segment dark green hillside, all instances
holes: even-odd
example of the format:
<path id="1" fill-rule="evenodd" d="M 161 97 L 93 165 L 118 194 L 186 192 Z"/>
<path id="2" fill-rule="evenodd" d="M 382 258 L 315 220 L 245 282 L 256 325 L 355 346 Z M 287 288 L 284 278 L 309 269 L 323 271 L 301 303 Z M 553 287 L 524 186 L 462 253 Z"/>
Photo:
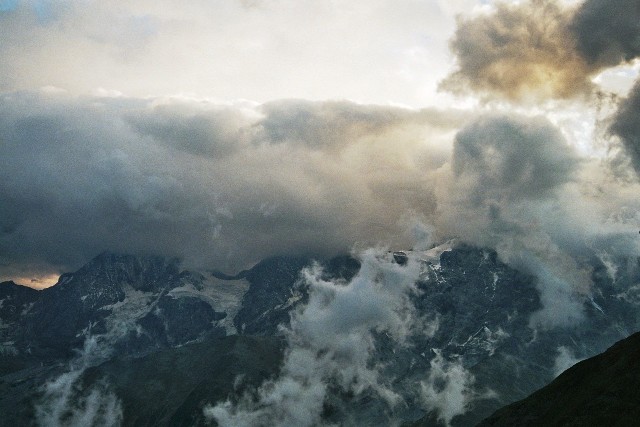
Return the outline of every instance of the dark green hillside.
<path id="1" fill-rule="evenodd" d="M 282 355 L 281 340 L 269 337 L 231 336 L 158 352 L 139 359 L 130 360 L 113 360 L 85 371 L 85 384 L 92 385 L 105 378 L 122 403 L 123 411 L 123 426 L 190 426 L 207 424 L 203 418 L 203 407 L 237 395 L 247 385 L 257 386 L 264 380 L 277 374 Z M 236 381 L 242 374 L 242 385 Z"/>
<path id="2" fill-rule="evenodd" d="M 479 427 L 500 426 L 625 426 L 640 425 L 640 333 L 636 333 L 628 338 L 617 343 L 600 355 L 580 362 L 563 373 L 551 383 L 528 397 L 501 409 L 479 424 Z"/>

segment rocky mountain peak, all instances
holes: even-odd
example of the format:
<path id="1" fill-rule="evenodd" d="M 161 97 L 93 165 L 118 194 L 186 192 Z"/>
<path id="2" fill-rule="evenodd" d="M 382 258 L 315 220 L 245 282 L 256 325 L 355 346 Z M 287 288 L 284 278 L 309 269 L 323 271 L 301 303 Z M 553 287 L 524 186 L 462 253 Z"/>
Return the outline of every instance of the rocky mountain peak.
<path id="1" fill-rule="evenodd" d="M 108 282 L 112 283 L 127 284 L 138 290 L 148 291 L 166 287 L 177 278 L 180 272 L 178 259 L 169 259 L 157 256 L 141 256 L 117 254 L 104 252 L 97 256 L 75 273 L 75 277 L 81 276 L 84 282 L 93 282 L 97 281 L 103 283 Z"/>

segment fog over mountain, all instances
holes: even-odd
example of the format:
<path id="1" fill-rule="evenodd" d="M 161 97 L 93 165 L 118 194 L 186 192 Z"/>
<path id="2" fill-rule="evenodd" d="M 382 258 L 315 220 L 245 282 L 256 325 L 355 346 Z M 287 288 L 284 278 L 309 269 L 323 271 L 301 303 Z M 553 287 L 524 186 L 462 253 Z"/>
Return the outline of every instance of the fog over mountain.
<path id="1" fill-rule="evenodd" d="M 63 270 L 75 268 L 89 256 L 105 250 L 128 253 L 150 253 L 183 258 L 191 265 L 229 270 L 245 268 L 267 256 L 296 253 L 323 256 L 349 251 L 354 244 L 365 246 L 386 242 L 405 248 L 409 243 L 405 231 L 419 218 L 434 213 L 436 206 L 433 184 L 437 170 L 447 162 L 448 153 L 436 143 L 466 119 L 457 112 L 417 111 L 335 102 L 282 101 L 261 105 L 223 106 L 176 100 L 101 99 L 19 93 L 2 96 L 2 198 L 10 202 L 2 205 L 3 264 L 18 274 L 22 269 L 54 267 Z"/>
<path id="2" fill-rule="evenodd" d="M 166 417 L 197 413 L 192 424 L 214 422 L 229 425 L 354 423 L 358 416 L 391 420 L 464 425 L 509 398 L 489 378 L 505 365 L 509 374 L 540 363 L 544 371 L 516 392 L 528 393 L 572 363 L 635 331 L 629 314 L 637 306 L 640 215 L 640 0 L 462 0 L 326 2 L 282 0 L 207 2 L 143 1 L 135 3 L 33 0 L 0 1 L 0 153 L 0 280 L 48 289 L 12 305 L 20 291 L 7 291 L 5 323 L 19 321 L 20 335 L 0 322 L 4 346 L 20 353 L 43 345 L 43 356 L 74 365 L 39 392 L 67 399 L 86 373 L 110 378 L 78 404 L 117 414 L 108 419 L 121 424 L 136 400 L 118 401 L 135 386 L 114 374 L 119 352 L 147 367 L 193 341 L 214 340 L 234 362 L 233 375 L 251 372 L 249 384 L 198 392 L 197 408 L 178 408 Z M 454 286 L 479 285 L 478 301 L 488 305 L 482 322 L 458 317 L 465 293 Z M 49 348 L 60 337 L 71 349 L 101 341 L 99 362 L 86 362 L 87 350 L 71 362 Z M 52 329 L 67 298 L 76 302 L 72 330 Z M 252 371 L 253 358 L 233 359 L 244 347 L 268 354 L 269 366 Z M 217 304 L 229 296 L 215 287 L 224 281 L 233 292 L 234 309 Z M 553 355 L 521 362 L 529 345 Z M 179 317 L 198 312 L 193 328 L 181 328 Z M 55 406 L 42 405 L 41 414 L 64 418 Z M 594 337 L 598 327 L 606 331 L 600 343 Z M 38 327 L 34 313 L 49 321 Z M 90 288 L 99 304 L 83 293 Z M 407 366 L 423 369 L 420 377 Z M 222 337 L 238 333 L 237 341 Z"/>

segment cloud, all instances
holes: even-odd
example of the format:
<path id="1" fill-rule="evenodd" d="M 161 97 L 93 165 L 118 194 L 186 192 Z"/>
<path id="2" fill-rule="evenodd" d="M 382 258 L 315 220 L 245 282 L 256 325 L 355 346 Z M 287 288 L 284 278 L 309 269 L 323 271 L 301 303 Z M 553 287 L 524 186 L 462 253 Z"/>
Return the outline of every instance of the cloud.
<path id="1" fill-rule="evenodd" d="M 452 162 L 452 167 L 455 178 L 466 190 L 473 204 L 504 203 L 516 202 L 527 199 L 541 199 L 547 197 L 561 185 L 570 181 L 577 167 L 578 159 L 557 129 L 544 118 L 527 118 L 515 116 L 484 117 L 465 127 L 456 135 Z"/>
<path id="2" fill-rule="evenodd" d="M 592 71 L 588 64 L 575 49 L 574 40 L 568 29 L 571 12 L 552 1 L 536 0 L 512 4 L 499 2 L 491 13 L 459 20 L 455 35 L 451 43 L 451 48 L 457 58 L 458 70 L 443 81 L 442 88 L 462 94 L 469 90 L 496 95 L 516 100 L 533 96 L 536 100 L 551 97 L 567 98 L 590 90 L 591 85 L 586 78 Z"/>
<path id="3" fill-rule="evenodd" d="M 318 267 L 303 272 L 304 285 L 309 287 L 309 302 L 292 314 L 290 329 L 286 329 L 287 349 L 279 377 L 263 384 L 257 392 L 257 399 L 245 395 L 237 405 L 228 401 L 204 408 L 205 415 L 223 426 L 243 425 L 250 426 L 264 425 L 285 426 L 293 425 L 306 426 L 319 425 L 326 421 L 322 417 L 323 409 L 332 393 L 341 392 L 352 393 L 356 398 L 366 392 L 375 394 L 392 409 L 402 399 L 382 377 L 372 355 L 375 351 L 375 333 L 388 335 L 396 344 L 403 346 L 412 329 L 415 309 L 410 301 L 410 295 L 416 292 L 415 283 L 420 271 L 420 261 L 411 258 L 405 267 L 393 262 L 391 253 L 375 250 L 368 250 L 361 255 L 362 268 L 350 283 L 326 281 Z"/>
<path id="4" fill-rule="evenodd" d="M 636 236 L 639 219 L 623 213 L 638 208 L 636 183 L 613 180 L 602 165 L 578 156 L 555 126 L 543 118 L 502 114 L 478 115 L 448 110 L 414 110 L 339 102 L 282 101 L 260 105 L 252 103 L 222 104 L 184 98 L 73 97 L 61 92 L 44 91 L 5 94 L 0 99 L 0 197 L 7 202 L 0 205 L 0 276 L 7 279 L 37 277 L 76 269 L 101 251 L 181 257 L 187 268 L 243 269 L 267 256 L 292 254 L 325 257 L 383 243 L 394 248 L 427 248 L 431 241 L 457 237 L 466 242 L 496 249 L 503 260 L 540 277 L 539 288 L 551 303 L 560 294 L 573 310 L 563 318 L 561 306 L 554 317 L 559 323 L 580 319 L 580 303 L 591 287 L 589 259 L 603 259 L 613 268 L 640 251 Z"/>
<path id="5" fill-rule="evenodd" d="M 622 142 L 623 148 L 631 163 L 631 166 L 637 175 L 640 175 L 640 125 L 638 122 L 638 116 L 640 112 L 640 81 L 638 81 L 633 88 L 629 96 L 620 103 L 618 110 L 614 115 L 613 120 L 609 128 L 610 133 L 619 137 Z"/>
<path id="6" fill-rule="evenodd" d="M 215 268 L 237 272 L 268 256 L 294 254 L 322 258 L 383 243 L 393 248 L 427 248 L 429 242 L 457 237 L 466 242 L 496 249 L 504 262 L 538 276 L 545 309 L 531 324 L 548 328 L 581 320 L 582 302 L 591 292 L 590 260 L 599 259 L 613 267 L 640 252 L 637 240 L 638 218 L 624 214 L 638 208 L 637 183 L 616 180 L 602 163 L 578 156 L 561 131 L 546 119 L 508 114 L 479 114 L 435 109 L 414 110 L 340 102 L 281 101 L 264 104 L 249 103 L 223 104 L 185 98 L 73 97 L 58 91 L 6 93 L 0 97 L 0 196 L 6 203 L 0 204 L 0 275 L 4 278 L 31 278 L 76 269 L 101 251 L 160 255 L 183 258 L 186 268 Z M 618 123 L 632 123 L 633 96 L 619 115 Z"/>
<path id="7" fill-rule="evenodd" d="M 172 102 L 174 103 L 162 104 L 132 112 L 126 117 L 127 122 L 142 136 L 147 136 L 174 149 L 184 151 L 197 156 L 207 156 L 220 158 L 230 154 L 236 150 L 241 149 L 253 139 L 252 128 L 256 121 L 256 114 L 250 111 L 237 108 L 205 104 Z"/>
<path id="8" fill-rule="evenodd" d="M 366 106 L 348 102 L 317 102 L 285 101 L 263 105 L 244 103 L 225 105 L 187 99 L 151 99 L 86 97 L 74 98 L 63 93 L 42 91 L 5 94 L 0 97 L 0 198 L 0 229 L 1 277 L 20 277 L 72 270 L 102 251 L 155 254 L 186 259 L 188 265 L 199 268 L 239 269 L 270 255 L 291 254 L 326 256 L 348 251 L 356 244 L 369 247 L 380 242 L 405 247 L 411 239 L 404 233 L 406 218 L 420 218 L 436 210 L 430 175 L 449 160 L 451 146 L 449 140 L 454 128 L 468 119 L 458 112 Z"/>
<path id="9" fill-rule="evenodd" d="M 555 360 L 554 365 L 554 370 L 555 376 L 557 376 L 574 365 L 582 360 L 576 357 L 573 351 L 569 348 L 564 346 L 560 346 L 557 350 L 558 353 Z"/>
<path id="10" fill-rule="evenodd" d="M 524 250 L 518 266 L 527 271 L 534 274 L 538 279 L 537 287 L 540 292 L 540 301 L 543 307 L 531 315 L 529 323 L 532 329 L 539 327 L 546 329 L 557 327 L 569 327 L 580 323 L 585 318 L 584 309 L 584 292 L 590 291 L 591 279 L 589 275 L 590 271 L 578 265 L 569 257 L 557 249 L 551 252 L 555 256 L 559 256 L 569 263 L 568 269 L 561 269 L 563 264 L 548 256 L 543 258 Z M 509 260 L 513 263 L 513 259 Z"/>
<path id="11" fill-rule="evenodd" d="M 342 148 L 352 140 L 363 136 L 382 133 L 387 129 L 406 120 L 406 115 L 400 110 L 395 110 L 384 107 L 369 106 L 365 108 L 349 102 L 334 102 L 316 103 L 308 101 L 298 100 L 294 101 L 273 101 L 263 105 L 261 109 L 266 116 L 259 124 L 265 134 L 265 139 L 273 143 L 304 143 L 320 149 L 333 147 Z"/>
<path id="12" fill-rule="evenodd" d="M 114 427 L 122 425 L 123 412 L 120 399 L 111 391 L 107 381 L 99 381 L 88 390 L 83 390 L 82 383 L 82 376 L 85 370 L 102 362 L 111 351 L 109 342 L 104 342 L 105 336 L 87 336 L 83 348 L 75 359 L 70 362 L 69 370 L 52 379 L 42 386 L 42 394 L 35 406 L 36 423 L 40 426 L 55 427 L 61 426 L 70 427 L 80 427 L 89 425 L 104 427 Z"/>
<path id="13" fill-rule="evenodd" d="M 442 82 L 441 87 L 456 93 L 465 93 L 472 90 L 486 97 L 495 96 L 512 100 L 545 100 L 551 98 L 570 98 L 589 93 L 595 89 L 590 79 L 605 68 L 621 64 L 638 56 L 640 35 L 640 4 L 637 0 L 613 2 L 603 0 L 587 1 L 578 7 L 565 5 L 553 0 L 531 0 L 515 3 L 500 2 L 489 12 L 471 18 L 459 19 L 455 35 L 451 43 L 451 48 L 456 56 L 458 69 Z"/>
<path id="14" fill-rule="evenodd" d="M 87 391 L 81 396 L 76 395 L 82 371 L 70 371 L 45 384 L 43 388 L 43 395 L 40 402 L 35 409 L 37 425 L 51 427 L 63 426 L 68 427 L 80 427 L 88 425 L 106 427 L 112 427 L 121 426 L 123 413 L 120 401 L 109 389 L 106 384 L 99 384 Z"/>
<path id="15" fill-rule="evenodd" d="M 501 2 L 484 13 L 467 18 L 460 18 L 450 46 L 457 59 L 457 69 L 441 83 L 441 88 L 460 94 L 475 92 L 486 99 L 503 98 L 513 101 L 534 101 L 538 104 L 553 98 L 567 99 L 591 94 L 599 90 L 593 82 L 596 75 L 604 70 L 635 60 L 640 55 L 640 2 L 636 0 L 622 1 L 588 0 L 578 5 L 568 5 L 552 0 L 530 0 L 513 3 Z M 637 84 L 628 98 L 621 103 L 609 132 L 620 137 L 623 143 L 624 154 L 630 158 L 631 165 L 637 172 L 640 168 L 638 164 L 637 130 L 633 119 L 638 97 Z M 627 163 L 623 156 L 618 156 L 611 164 L 620 176 L 625 174 Z"/>
<path id="16" fill-rule="evenodd" d="M 261 102 L 282 98 L 327 99 L 348 99 L 386 104 L 391 101 L 418 106 L 435 94 L 435 78 L 425 80 L 423 75 L 438 76 L 446 72 L 446 36 L 453 23 L 452 15 L 435 2 L 407 2 L 400 4 L 387 0 L 359 0 L 346 3 L 319 3 L 309 0 L 292 1 L 235 0 L 219 3 L 197 1 L 187 5 L 171 0 L 145 0 L 124 4 L 114 1 L 92 2 L 72 0 L 41 1 L 23 0 L 16 3 L 8 1 L 0 11 L 0 40 L 0 91 L 31 90 L 46 86 L 61 87 L 74 94 L 87 95 L 103 88 L 139 97 L 191 94 L 224 100 L 249 99 Z"/>
<path id="17" fill-rule="evenodd" d="M 570 28 L 577 40 L 577 48 L 581 55 L 591 64 L 603 67 L 610 67 L 634 59 L 640 55 L 640 1 L 636 0 L 615 1 L 599 0 L 586 0 L 579 8 L 573 17 Z"/>
<path id="18" fill-rule="evenodd" d="M 458 415 L 465 414 L 473 400 L 492 397 L 496 394 L 491 392 L 480 393 L 474 389 L 475 378 L 472 373 L 465 369 L 460 360 L 447 361 L 439 350 L 434 349 L 435 357 L 431 360 L 428 378 L 420 383 L 422 404 L 426 410 L 437 412 L 438 420 L 443 421 L 446 426 L 450 426 L 453 418 Z"/>
<path id="19" fill-rule="evenodd" d="M 526 235 L 546 209 L 552 209 L 562 189 L 577 178 L 576 174 L 580 166 L 579 159 L 556 128 L 543 118 L 530 118 L 513 115 L 490 115 L 477 119 L 456 133 L 449 171 L 443 170 L 436 193 L 438 208 L 436 229 L 441 233 L 457 236 L 496 247 L 499 241 L 507 236 Z"/>

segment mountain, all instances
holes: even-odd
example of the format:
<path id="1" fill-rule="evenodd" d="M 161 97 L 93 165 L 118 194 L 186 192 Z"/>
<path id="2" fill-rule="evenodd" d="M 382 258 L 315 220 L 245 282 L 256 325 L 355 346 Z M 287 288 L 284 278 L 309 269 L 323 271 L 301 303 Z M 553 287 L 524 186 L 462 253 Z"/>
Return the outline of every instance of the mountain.
<path id="1" fill-rule="evenodd" d="M 2 317 L 3 322 L 12 321 L 13 325 L 4 329 L 0 335 L 3 342 L 11 342 L 15 353 L 55 357 L 71 357 L 74 349 L 80 348 L 88 335 L 108 335 L 118 346 L 134 353 L 138 351 L 144 353 L 151 347 L 161 348 L 185 343 L 194 340 L 207 333 L 225 335 L 221 322 L 227 316 L 224 312 L 216 311 L 216 303 L 207 296 L 205 287 L 206 277 L 193 273 L 179 271 L 177 261 L 153 257 L 138 257 L 105 253 L 98 256 L 76 272 L 62 275 L 55 286 L 39 291 L 31 291 L 28 298 L 22 297 L 12 311 L 20 311 L 20 317 Z"/>
<path id="2" fill-rule="evenodd" d="M 234 325 L 239 332 L 246 334 L 273 334 L 277 332 L 278 325 L 287 322 L 289 310 L 304 297 L 294 286 L 299 279 L 300 271 L 311 264 L 311 260 L 303 258 L 287 257 L 277 257 L 262 261 L 245 274 L 245 278 L 251 285 L 243 297 L 241 306 L 234 320 Z"/>
<path id="3" fill-rule="evenodd" d="M 578 363 L 564 372 L 551 383 L 524 399 L 499 410 L 479 424 L 478 427 L 521 426 L 626 426 L 637 425 L 640 418 L 640 332 L 635 334 L 615 344 L 604 353 Z"/>
<path id="4" fill-rule="evenodd" d="M 0 284 L 0 397 L 1 425 L 30 424 L 42 419 L 63 421 L 70 417 L 93 417 L 94 424 L 155 425 L 188 425 L 213 421 L 203 419 L 204 408 L 247 398 L 255 403 L 263 380 L 272 388 L 294 381 L 322 381 L 321 419 L 339 425 L 385 424 L 473 426 L 500 408 L 525 397 L 549 383 L 568 365 L 601 352 L 640 327 L 638 308 L 640 301 L 633 291 L 633 268 L 620 268 L 615 276 L 599 260 L 592 260 L 594 289 L 580 301 L 583 318 L 573 324 L 538 327 L 530 320 L 544 308 L 538 278 L 504 264 L 494 251 L 451 242 L 430 250 L 378 253 L 374 262 L 343 255 L 320 263 L 303 257 L 273 257 L 235 275 L 215 271 L 184 271 L 177 260 L 103 253 L 75 272 L 62 275 L 56 285 L 40 292 L 8 282 Z M 289 377 L 291 358 L 310 351 L 313 356 L 310 367 L 313 378 Z M 313 327 L 333 318 L 319 334 L 338 334 L 320 347 L 313 347 Z M 358 345 L 366 345 L 365 360 L 348 358 Z M 356 382 L 345 382 L 345 374 L 352 371 L 361 373 Z M 364 328 L 349 330 L 360 319 L 367 319 Z M 357 340 L 341 350 L 340 339 Z M 341 363 L 339 371 L 329 369 L 327 363 Z M 412 281 L 411 286 L 400 288 L 403 278 Z"/>
<path id="5" fill-rule="evenodd" d="M 26 309 L 38 299 L 38 291 L 31 288 L 15 284 L 14 282 L 9 281 L 0 283 L 0 319 L 1 319 L 8 324 L 18 321 L 22 315 L 24 310 Z"/>

